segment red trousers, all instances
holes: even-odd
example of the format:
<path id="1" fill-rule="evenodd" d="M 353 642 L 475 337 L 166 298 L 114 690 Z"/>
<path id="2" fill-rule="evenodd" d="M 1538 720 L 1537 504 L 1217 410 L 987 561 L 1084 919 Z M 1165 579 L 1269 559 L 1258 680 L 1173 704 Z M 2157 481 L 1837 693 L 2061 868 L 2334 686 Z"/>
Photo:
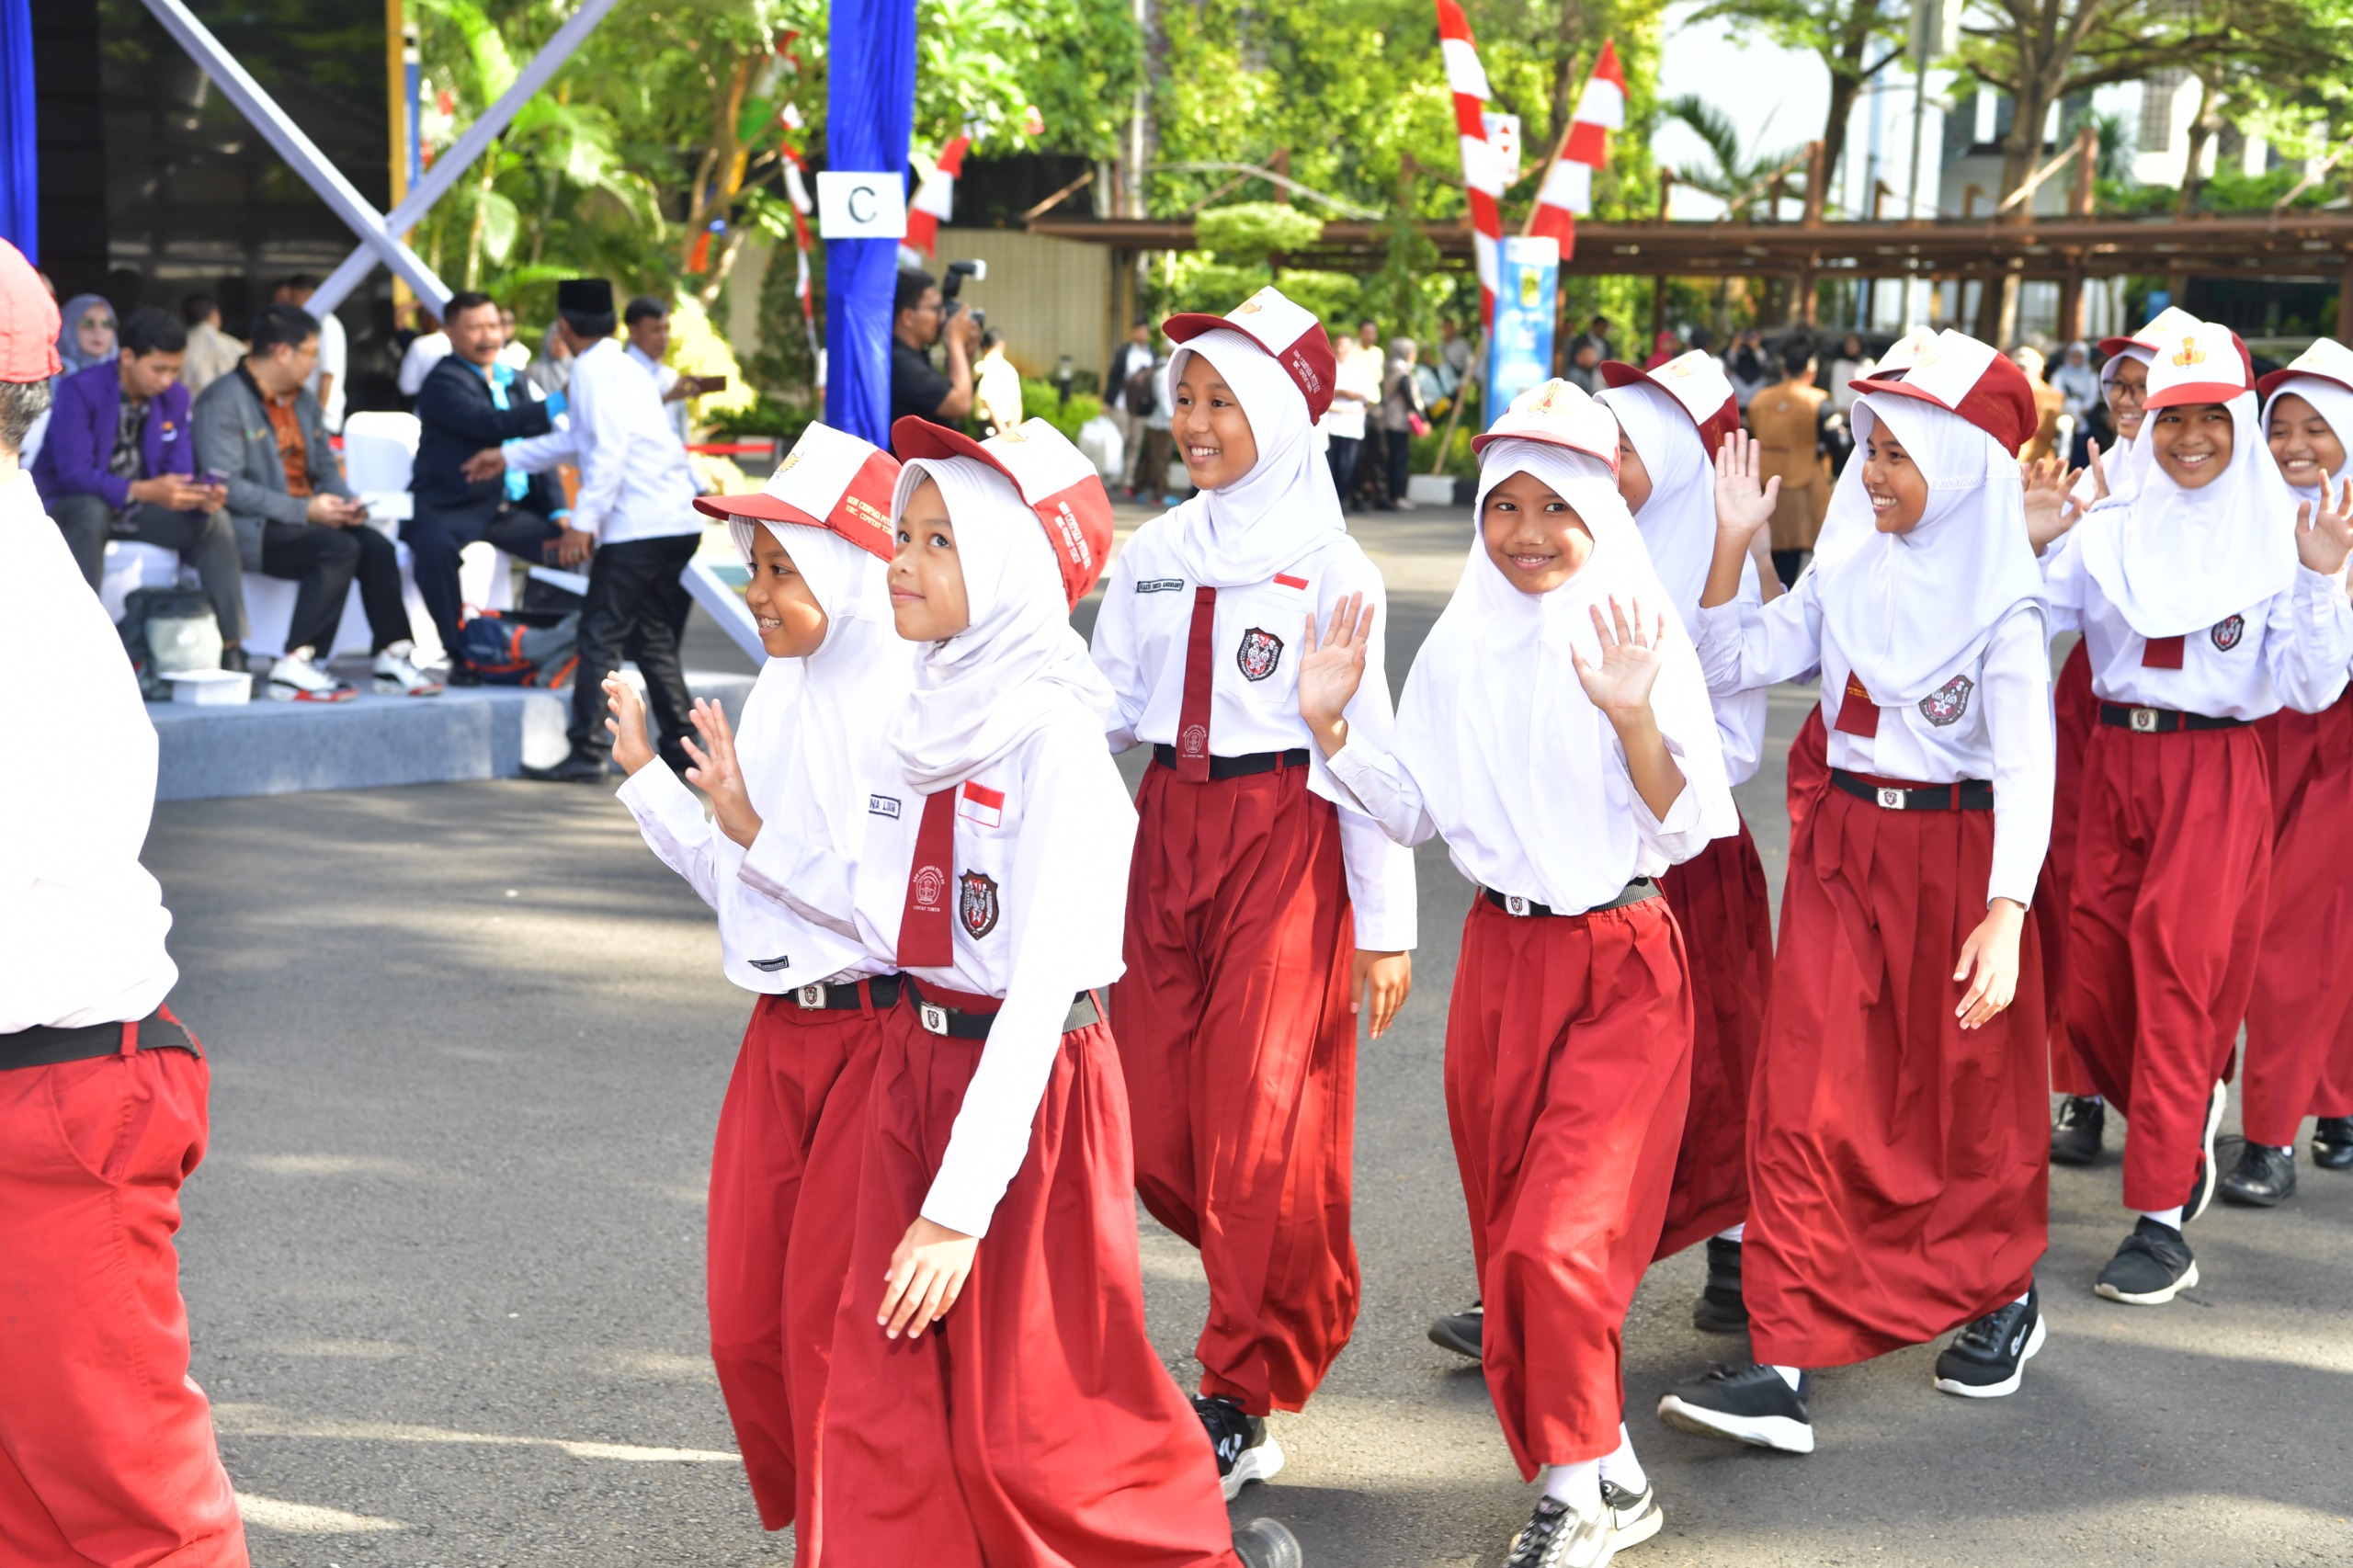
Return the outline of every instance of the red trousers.
<path id="1" fill-rule="evenodd" d="M 1111 990 L 1110 1009 L 1135 1119 L 1137 1189 L 1150 1213 L 1200 1251 L 1211 1294 L 1208 1318 L 1197 1346 L 1206 1393 L 1228 1396 L 1253 1414 L 1301 1409 L 1348 1340 L 1359 1306 L 1360 1278 L 1350 1231 L 1356 1027 L 1347 994 L 1355 942 L 1336 807 L 1308 790 L 1305 767 L 1195 784 L 1155 764 L 1145 772 L 1127 907 L 1124 978 Z"/>
<path id="2" fill-rule="evenodd" d="M 2098 1091 L 2127 1117 L 2122 1201 L 2131 1209 L 2152 1211 L 2185 1203 L 2193 1187 L 2211 1089 L 2229 1065 L 2253 987 L 2271 867 L 2272 807 L 2267 758 L 2252 728 L 2148 735 L 2104 726 L 2095 731 L 2086 755 L 2083 812 L 2074 880 L 2064 1028 Z"/>
<path id="3" fill-rule="evenodd" d="M 1773 955 L 1769 892 L 1754 840 L 1744 820 L 1737 836 L 1714 839 L 1699 856 L 1668 870 L 1660 882 L 1688 949 L 1695 1020 L 1689 1098 L 1658 1256 L 1666 1256 L 1745 1220 L 1748 1204 L 1745 1139 L 1750 1086 L 1770 992 Z"/>
<path id="4" fill-rule="evenodd" d="M 1663 899 L 1580 917 L 1512 917 L 1477 896 L 1465 922 L 1448 1022 L 1445 1062 L 1446 1103 L 1468 1208 L 1484 1312 L 1483 1367 L 1493 1403 L 1522 1476 L 1532 1479 L 1540 1466 L 1592 1460 L 1616 1449 L 1623 1410 L 1621 1329 L 1629 1306 L 1657 1248 L 1689 1092 L 1693 1012 L 1682 937 Z"/>
<path id="5" fill-rule="evenodd" d="M 180 1222 L 179 1190 L 206 1152 L 209 1067 L 184 1051 L 164 1050 L 0 1072 L 0 1564 L 27 1568 L 245 1568 L 247 1545 L 204 1394 L 188 1380 L 189 1333 L 173 1240 Z"/>
<path id="6" fill-rule="evenodd" d="M 2303 1116 L 2347 1114 L 2325 1090 L 2332 1061 L 2353 1058 L 2353 700 L 2341 700 L 2316 716 L 2285 710 L 2255 726 L 2270 762 L 2275 828 L 2266 921 L 2247 1012 L 2242 1118 L 2247 1139 L 2278 1147 L 2293 1143 Z"/>
<path id="7" fill-rule="evenodd" d="M 2066 658 L 2053 688 L 2057 747 L 2052 823 L 2049 848 L 2033 910 L 2043 944 L 2046 998 L 2051 1017 L 2050 1062 L 2053 1091 L 2085 1097 L 2096 1093 L 2091 1078 L 2068 1041 L 2060 1015 L 2066 991 L 2066 931 L 2071 919 L 2072 887 L 2084 788 L 2083 758 L 2093 731 L 2098 728 L 2097 699 L 2093 692 L 2086 647 L 2080 640 Z"/>
<path id="8" fill-rule="evenodd" d="M 869 1093 L 881 1017 L 846 1010 L 803 1010 L 788 996 L 766 995 L 755 1006 L 721 1111 L 714 1150 L 708 1216 L 707 1288 L 713 1360 L 764 1528 L 780 1531 L 814 1498 L 816 1477 L 800 1471 L 795 1456 L 812 1453 L 835 1318 L 847 1269 Z M 813 1223 L 794 1223 L 804 1205 Z"/>
<path id="9" fill-rule="evenodd" d="M 1890 812 L 1834 789 L 1823 792 L 1793 839 L 1779 933 L 1781 955 L 1752 1095 L 1749 1131 L 1751 1202 L 1744 1260 L 1744 1290 L 1757 1360 L 1808 1369 L 1845 1364 L 1927 1340 L 2024 1293 L 2047 1244 L 2048 1122 L 2045 1013 L 2037 929 L 2029 919 L 2021 939 L 2019 981 L 2012 1005 L 1978 1030 L 1963 1032 L 1954 1013 L 1966 986 L 1951 978 L 1963 942 L 1983 918 L 1992 856 L 1992 812 Z"/>
<path id="10" fill-rule="evenodd" d="M 842 1294 L 820 1437 L 821 1497 L 800 1525 L 800 1551 L 847 1568 L 914 1563 L 949 1568 L 1239 1568 L 1209 1443 L 1199 1422 L 1146 1338 L 1125 1096 L 1111 1033 L 1101 1023 L 1065 1034 L 1032 1127 L 1029 1153 L 995 1210 L 961 1297 L 933 1332 L 892 1341 L 875 1322 L 889 1263 L 935 1176 L 983 1044 L 926 1034 L 905 1006 L 887 1014 L 875 1067 L 847 1289 Z"/>

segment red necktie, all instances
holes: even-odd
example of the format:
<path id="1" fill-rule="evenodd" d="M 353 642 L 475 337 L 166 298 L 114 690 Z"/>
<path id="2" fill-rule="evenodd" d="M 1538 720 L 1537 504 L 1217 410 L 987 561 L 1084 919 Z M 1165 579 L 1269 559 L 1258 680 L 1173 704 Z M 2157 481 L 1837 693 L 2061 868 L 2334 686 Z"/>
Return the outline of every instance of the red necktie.
<path id="1" fill-rule="evenodd" d="M 1847 676 L 1840 711 L 1835 726 L 1836 731 L 1863 738 L 1875 738 L 1879 722 L 1879 710 L 1870 694 L 1855 674 L 1851 670 Z"/>
<path id="2" fill-rule="evenodd" d="M 1189 783 L 1208 782 L 1210 777 L 1210 733 L 1213 683 L 1211 662 L 1214 635 L 1214 610 L 1217 589 L 1205 585 L 1197 587 L 1189 632 L 1176 746 L 1177 777 Z"/>
<path id="3" fill-rule="evenodd" d="M 944 789 L 926 797 L 910 872 L 895 959 L 901 968 L 948 968 L 954 961 L 949 897 L 955 807 L 961 785 Z"/>
<path id="4" fill-rule="evenodd" d="M 2184 668 L 2185 653 L 2185 637 L 2177 635 L 2169 637 L 2147 639 L 2141 667 L 2151 669 L 2177 670 Z"/>

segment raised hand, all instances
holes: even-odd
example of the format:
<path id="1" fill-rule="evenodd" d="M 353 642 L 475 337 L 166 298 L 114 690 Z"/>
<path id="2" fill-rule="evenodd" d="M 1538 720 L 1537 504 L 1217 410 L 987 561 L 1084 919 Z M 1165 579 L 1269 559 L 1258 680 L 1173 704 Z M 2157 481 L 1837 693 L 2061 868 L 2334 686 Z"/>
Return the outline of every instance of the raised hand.
<path id="1" fill-rule="evenodd" d="M 1297 666 L 1300 713 L 1328 758 L 1345 746 L 1347 729 L 1343 714 L 1359 687 L 1368 665 L 1370 639 L 1376 612 L 1360 593 L 1344 596 L 1333 608 L 1328 631 L 1319 642 L 1314 614 L 1306 616 L 1305 650 Z"/>
<path id="2" fill-rule="evenodd" d="M 602 683 L 609 715 L 604 724 L 613 738 L 612 758 L 627 774 L 632 775 L 654 760 L 655 754 L 647 737 L 644 707 L 634 687 L 617 674 L 608 675 Z"/>
<path id="3" fill-rule="evenodd" d="M 2096 442 L 2088 442 L 2087 446 L 2088 457 L 2087 467 L 2093 480 L 2094 493 L 2089 502 L 2085 504 L 2086 510 L 2109 496 L 2110 490 L 2106 478 L 2103 453 Z"/>
<path id="4" fill-rule="evenodd" d="M 722 706 L 712 699 L 696 699 L 689 715 L 704 744 L 699 748 L 691 738 L 682 738 L 682 744 L 695 765 L 688 769 L 686 779 L 702 790 L 710 801 L 714 820 L 728 837 L 747 849 L 760 832 L 761 819 L 752 805 L 736 755 L 731 727 Z"/>
<path id="5" fill-rule="evenodd" d="M 1663 664 L 1658 647 L 1664 632 L 1664 615 L 1654 616 L 1646 635 L 1640 606 L 1636 601 L 1630 613 L 1613 596 L 1610 601 L 1611 618 L 1606 621 L 1597 604 L 1589 609 L 1600 648 L 1598 661 L 1590 661 L 1573 643 L 1571 655 L 1586 697 L 1614 722 L 1636 717 L 1648 718 L 1651 695 Z"/>
<path id="6" fill-rule="evenodd" d="M 2330 505 L 2330 477 L 2323 473 L 2319 504 L 2299 504 L 2296 536 L 2299 557 L 2306 567 L 2324 575 L 2335 576 L 2344 566 L 2349 554 L 2353 554 L 2353 478 L 2344 482 L 2334 506 Z"/>
<path id="7" fill-rule="evenodd" d="M 1780 482 L 1778 476 L 1760 482 L 1761 446 L 1744 430 L 1736 429 L 1727 435 L 1715 458 L 1717 525 L 1720 535 L 1732 535 L 1745 551 L 1751 536 L 1769 521 L 1776 508 Z"/>
<path id="8" fill-rule="evenodd" d="M 2025 516 L 2030 540 L 2038 554 L 2077 522 L 2084 510 L 2072 494 L 2083 470 L 2070 470 L 2054 455 L 2030 462 L 2023 461 L 2018 465 L 2024 490 Z"/>

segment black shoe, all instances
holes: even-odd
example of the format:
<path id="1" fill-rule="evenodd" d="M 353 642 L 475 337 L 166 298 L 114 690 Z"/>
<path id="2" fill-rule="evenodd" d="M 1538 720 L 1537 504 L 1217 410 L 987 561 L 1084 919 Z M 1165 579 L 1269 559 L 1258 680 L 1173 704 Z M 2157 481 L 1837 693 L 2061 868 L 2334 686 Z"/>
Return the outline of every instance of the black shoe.
<path id="1" fill-rule="evenodd" d="M 2179 1290 L 2197 1285 L 2200 1272 L 2180 1231 L 2143 1215 L 2097 1278 L 2096 1293 L 2108 1299 L 2136 1305 L 2155 1305 L 2170 1301 Z"/>
<path id="2" fill-rule="evenodd" d="M 446 686 L 453 687 L 481 687 L 483 683 L 481 677 L 471 665 L 461 659 L 453 657 L 449 662 L 446 675 L 442 677 Z"/>
<path id="3" fill-rule="evenodd" d="M 2248 1141 L 2244 1146 L 2235 1165 L 2221 1177 L 2221 1194 L 2225 1201 L 2238 1206 L 2266 1208 L 2276 1206 L 2295 1193 L 2297 1177 L 2292 1153 Z"/>
<path id="4" fill-rule="evenodd" d="M 602 756 L 574 752 L 560 764 L 546 768 L 522 767 L 522 777 L 537 781 L 566 783 L 592 783 L 603 781 L 609 775 L 607 761 Z"/>
<path id="5" fill-rule="evenodd" d="M 2317 1118 L 2312 1146 L 2313 1161 L 2317 1167 L 2341 1171 L 2353 1165 L 2353 1117 Z"/>
<path id="6" fill-rule="evenodd" d="M 2105 1119 L 2105 1102 L 2096 1097 L 2067 1096 L 2063 1100 L 2055 1119 L 2051 1137 L 2050 1158 L 2054 1165 L 2083 1166 L 2096 1163 L 2101 1152 Z"/>
<path id="7" fill-rule="evenodd" d="M 250 663 L 247 654 L 242 645 L 228 645 L 223 648 L 219 667 L 225 671 L 247 674 L 250 670 Z"/>
<path id="8" fill-rule="evenodd" d="M 1705 1333 L 1732 1334 L 1745 1332 L 1749 1320 L 1742 1294 L 1742 1243 L 1713 1235 L 1705 1242 L 1708 1270 L 1705 1286 L 1692 1311 L 1694 1327 Z"/>
<path id="9" fill-rule="evenodd" d="M 1296 1538 L 1289 1528 L 1273 1518 L 1259 1517 L 1235 1528 L 1233 1537 L 1233 1548 L 1246 1568 L 1303 1568 L 1303 1552 Z"/>
<path id="10" fill-rule="evenodd" d="M 2025 1362 L 2038 1353 L 2045 1342 L 2046 1329 L 2039 1310 L 2039 1294 L 2031 1286 L 2026 1301 L 2010 1303 L 1963 1326 L 1938 1358 L 1933 1386 L 1942 1392 L 1969 1398 L 1992 1398 L 2011 1394 L 2020 1386 Z"/>
<path id="11" fill-rule="evenodd" d="M 1214 1452 L 1223 1496 L 1230 1503 L 1246 1483 L 1268 1481 L 1283 1468 L 1284 1457 L 1278 1441 L 1267 1430 L 1264 1419 L 1247 1415 L 1238 1404 L 1224 1396 L 1192 1395 L 1192 1404 L 1208 1435 Z"/>
<path id="12" fill-rule="evenodd" d="M 1699 1381 L 1683 1384 L 1659 1400 L 1658 1417 L 1667 1426 L 1698 1435 L 1725 1438 L 1793 1453 L 1810 1453 L 1815 1445 L 1810 1421 L 1810 1373 L 1802 1372 L 1798 1386 L 1792 1390 L 1779 1372 L 1769 1366 L 1753 1363 L 1744 1367 L 1718 1366 Z"/>
<path id="13" fill-rule="evenodd" d="M 1608 1561 L 1610 1554 L 1610 1517 L 1607 1509 L 1588 1519 L 1557 1499 L 1547 1496 L 1539 1498 L 1528 1525 L 1515 1536 L 1502 1568 L 1596 1568 Z"/>
<path id="14" fill-rule="evenodd" d="M 2184 1206 L 2184 1223 L 2200 1219 L 2211 1204 L 2217 1184 L 2216 1136 L 2224 1115 L 2227 1100 L 2227 1085 L 2218 1079 L 2213 1085 L 2203 1131 L 2200 1162 L 2192 1187 Z"/>
<path id="15" fill-rule="evenodd" d="M 1663 1526 L 1663 1511 L 1658 1504 L 1654 1484 L 1647 1483 L 1639 1494 L 1606 1478 L 1601 1482 L 1601 1495 L 1611 1525 L 1609 1545 L 1614 1553 L 1653 1538 Z"/>
<path id="16" fill-rule="evenodd" d="M 1446 1315 L 1433 1321 L 1427 1331 L 1428 1339 L 1435 1345 L 1473 1360 L 1483 1359 L 1483 1304 L 1474 1303 L 1473 1307 L 1462 1312 Z"/>

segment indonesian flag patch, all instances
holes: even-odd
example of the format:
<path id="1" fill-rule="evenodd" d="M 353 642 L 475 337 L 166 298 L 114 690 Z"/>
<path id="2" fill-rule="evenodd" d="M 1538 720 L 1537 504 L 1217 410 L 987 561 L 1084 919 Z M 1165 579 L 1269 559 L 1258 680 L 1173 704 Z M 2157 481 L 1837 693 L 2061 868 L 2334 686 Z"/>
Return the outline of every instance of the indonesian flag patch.
<path id="1" fill-rule="evenodd" d="M 1002 791 L 967 781 L 961 788 L 957 809 L 960 816 L 979 825 L 994 829 L 1001 826 L 1005 797 Z"/>

